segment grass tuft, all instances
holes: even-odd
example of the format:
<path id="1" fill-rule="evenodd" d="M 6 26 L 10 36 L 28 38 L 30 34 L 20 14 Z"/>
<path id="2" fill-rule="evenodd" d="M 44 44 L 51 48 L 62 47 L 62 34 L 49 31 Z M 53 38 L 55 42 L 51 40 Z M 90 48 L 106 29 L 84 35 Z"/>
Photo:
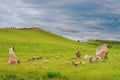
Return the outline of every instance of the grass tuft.
<path id="1" fill-rule="evenodd" d="M 16 76 L 18 75 L 12 73 L 8 73 L 10 74 L 6 74 L 3 76 L 3 80 L 25 80 Z"/>
<path id="2" fill-rule="evenodd" d="M 60 73 L 61 72 L 55 71 L 50 71 L 48 72 L 42 76 L 43 80 L 50 79 L 57 79 L 68 80 L 68 78 Z"/>

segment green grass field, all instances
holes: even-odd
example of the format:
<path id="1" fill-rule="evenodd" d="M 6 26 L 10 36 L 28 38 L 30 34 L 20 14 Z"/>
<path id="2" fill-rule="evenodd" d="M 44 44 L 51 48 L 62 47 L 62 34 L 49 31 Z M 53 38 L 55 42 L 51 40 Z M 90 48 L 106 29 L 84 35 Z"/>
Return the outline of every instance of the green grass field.
<path id="1" fill-rule="evenodd" d="M 0 76 L 0 80 L 120 80 L 120 51 L 119 53 L 120 46 L 120 42 L 111 41 L 107 40 L 90 40 L 86 42 L 83 43 L 71 40 L 70 40 L 59 35 L 54 34 L 50 32 L 45 31 L 41 29 L 36 28 L 24 29 L 15 29 L 5 28 L 1 28 L 0 31 Z M 84 59 L 84 55 L 88 54 L 89 55 L 95 55 L 95 52 L 98 45 L 103 43 L 107 43 L 109 47 L 109 51 L 108 58 L 104 60 L 100 60 L 94 63 L 93 64 Z M 16 65 L 9 65 L 8 62 L 8 49 L 11 45 L 15 47 L 15 53 L 18 58 L 20 61 L 20 63 Z M 82 55 L 82 59 L 76 59 L 75 56 L 75 51 L 78 47 L 79 48 Z M 86 62 L 86 64 L 80 64 L 76 67 L 75 68 L 72 64 L 72 60 L 76 61 L 76 62 L 80 61 L 81 62 Z M 30 57 L 34 57 L 35 56 L 40 56 L 43 58 L 39 60 L 27 61 Z M 58 55 L 59 59 L 54 58 Z"/>

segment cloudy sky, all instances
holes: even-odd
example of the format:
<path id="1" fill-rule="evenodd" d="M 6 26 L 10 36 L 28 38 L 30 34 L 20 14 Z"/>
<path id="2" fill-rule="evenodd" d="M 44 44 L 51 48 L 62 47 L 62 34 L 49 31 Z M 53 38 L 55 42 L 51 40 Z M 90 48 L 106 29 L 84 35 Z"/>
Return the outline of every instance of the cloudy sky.
<path id="1" fill-rule="evenodd" d="M 9 27 L 13 26 L 16 27 L 39 27 L 44 29 L 58 34 L 69 38 L 71 39 L 84 41 L 90 39 L 104 39 L 115 40 L 120 41 L 120 0 L 0 0 L 0 27 Z"/>

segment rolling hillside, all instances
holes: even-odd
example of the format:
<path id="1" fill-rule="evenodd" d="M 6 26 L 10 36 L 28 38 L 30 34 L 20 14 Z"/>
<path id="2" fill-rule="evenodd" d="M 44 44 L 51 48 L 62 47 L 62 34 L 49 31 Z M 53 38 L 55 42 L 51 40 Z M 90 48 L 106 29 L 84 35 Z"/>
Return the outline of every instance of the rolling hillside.
<path id="1" fill-rule="evenodd" d="M 59 35 L 54 34 L 38 28 L 20 28 L 22 29 L 1 28 L 0 31 L 0 63 L 0 79 L 3 80 L 115 80 L 119 80 L 120 78 L 120 52 L 119 53 L 120 46 L 120 42 L 105 40 L 90 40 L 86 42 L 83 43 L 71 40 L 70 40 Z M 88 54 L 89 55 L 95 55 L 96 47 L 100 44 L 104 44 L 102 43 L 107 43 L 109 47 L 109 50 L 108 59 L 99 61 L 93 64 L 91 64 L 86 60 L 84 59 L 84 55 Z M 11 45 L 15 47 L 15 53 L 20 61 L 20 63 L 16 65 L 10 65 L 7 63 L 8 57 L 8 49 Z M 81 53 L 82 57 L 81 59 L 76 59 L 75 56 L 75 52 L 76 48 L 79 48 Z M 82 62 L 85 62 L 85 64 L 80 64 L 80 65 L 76 67 L 72 66 L 71 60 Z M 32 57 L 34 57 L 35 56 L 39 56 L 43 58 L 39 60 L 35 60 L 28 62 L 27 60 Z M 57 59 L 55 58 L 58 57 Z"/>
<path id="2" fill-rule="evenodd" d="M 27 53 L 30 52 L 30 54 L 33 50 L 33 52 L 35 51 L 37 52 L 38 50 L 38 52 L 42 50 L 48 49 L 52 50 L 50 49 L 56 49 L 73 48 L 71 47 L 76 46 L 77 43 L 71 40 L 64 38 L 61 36 L 59 36 L 55 34 L 48 32 L 38 28 L 33 28 L 25 29 L 27 28 L 21 29 L 12 29 L 9 28 L 5 29 L 0 29 L 0 35 L 1 33 L 0 40 L 1 41 L 0 44 L 1 45 L 3 46 L 0 46 L 1 50 L 1 53 L 5 52 L 6 54 L 8 51 L 8 47 L 12 45 L 16 47 L 19 50 L 17 50 L 19 54 L 21 51 L 21 50 L 25 52 L 23 53 Z M 68 45 L 70 46 L 65 46 Z M 3 55 L 5 55 L 4 53 Z"/>

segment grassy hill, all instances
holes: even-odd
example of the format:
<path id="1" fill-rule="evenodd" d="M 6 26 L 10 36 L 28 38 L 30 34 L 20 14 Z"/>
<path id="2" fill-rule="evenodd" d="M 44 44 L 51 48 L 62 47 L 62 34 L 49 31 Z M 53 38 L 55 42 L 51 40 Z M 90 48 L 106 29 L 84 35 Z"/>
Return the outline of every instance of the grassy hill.
<path id="1" fill-rule="evenodd" d="M 120 53 L 119 51 L 120 47 L 120 43 L 115 41 L 94 40 L 90 40 L 86 42 L 83 43 L 71 40 L 70 40 L 59 35 L 54 34 L 38 28 L 25 28 L 17 29 L 5 28 L 1 28 L 0 31 L 0 79 L 3 80 L 103 80 L 119 80 L 120 78 Z M 100 44 L 104 44 L 102 43 L 107 43 L 109 47 L 109 50 L 108 59 L 104 60 L 97 61 L 96 63 L 92 64 L 87 61 L 89 60 L 85 60 L 84 57 L 85 54 L 91 55 L 95 55 L 96 47 Z M 8 57 L 8 49 L 11 45 L 15 47 L 15 53 L 20 61 L 20 63 L 16 65 L 10 65 L 7 63 Z M 75 56 L 75 52 L 76 48 L 79 48 L 82 55 L 82 59 L 76 59 Z M 87 64 L 81 64 L 76 67 L 72 66 L 72 60 L 76 61 L 77 62 L 84 62 Z M 40 56 L 43 58 L 39 60 L 27 61 L 30 57 L 34 57 L 35 56 Z"/>

